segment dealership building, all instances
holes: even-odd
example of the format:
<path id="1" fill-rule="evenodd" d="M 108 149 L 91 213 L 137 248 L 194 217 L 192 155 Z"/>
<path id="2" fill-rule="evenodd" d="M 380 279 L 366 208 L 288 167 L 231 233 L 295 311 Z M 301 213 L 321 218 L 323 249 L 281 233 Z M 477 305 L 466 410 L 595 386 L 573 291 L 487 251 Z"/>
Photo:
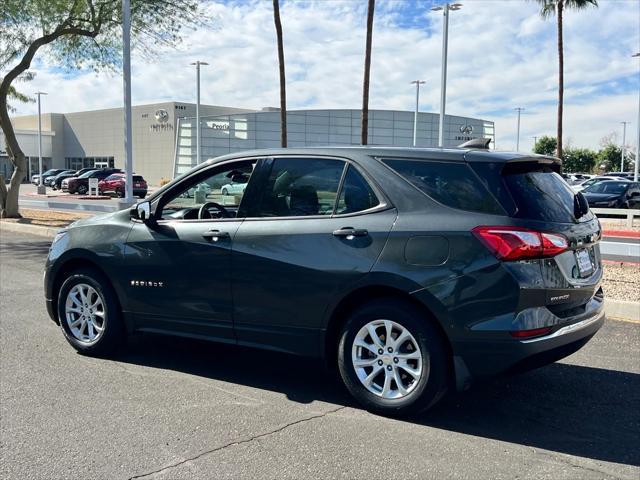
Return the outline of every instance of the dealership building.
<path id="1" fill-rule="evenodd" d="M 48 113 L 42 115 L 42 152 L 45 170 L 51 168 L 74 168 L 112 166 L 124 169 L 124 120 L 122 108 L 69 113 Z M 132 113 L 134 171 L 156 185 L 163 179 L 170 179 L 196 165 L 196 137 L 195 104 L 177 102 L 133 106 Z M 255 110 L 221 106 L 201 105 L 201 161 L 229 153 L 261 148 L 277 148 L 280 144 L 280 112 L 274 108 Z M 291 110 L 287 112 L 288 145 L 292 147 L 360 144 L 361 111 L 356 109 L 330 109 L 326 110 Z M 369 110 L 369 145 L 408 146 L 413 145 L 414 113 L 409 111 Z M 452 147 L 470 139 L 483 137 L 495 140 L 494 123 L 483 119 L 446 115 L 444 125 L 444 147 Z M 13 117 L 12 122 L 20 145 L 29 160 L 29 175 L 38 172 L 38 128 L 37 115 Z M 419 113 L 417 127 L 417 147 L 437 147 L 439 115 L 434 113 Z M 0 130 L 0 173 L 8 177 L 13 169 L 5 153 L 5 143 Z"/>

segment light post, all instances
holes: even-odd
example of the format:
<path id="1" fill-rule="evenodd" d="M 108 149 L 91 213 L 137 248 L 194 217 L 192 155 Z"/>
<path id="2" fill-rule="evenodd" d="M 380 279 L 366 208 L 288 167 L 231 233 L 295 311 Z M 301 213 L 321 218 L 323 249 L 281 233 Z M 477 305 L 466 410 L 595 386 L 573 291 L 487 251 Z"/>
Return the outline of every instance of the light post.
<path id="1" fill-rule="evenodd" d="M 416 101 L 414 117 L 413 140 L 413 146 L 415 147 L 417 144 L 417 125 L 418 121 L 419 103 L 419 95 L 420 85 L 425 83 L 425 81 L 415 80 L 409 83 L 416 85 Z"/>
<path id="2" fill-rule="evenodd" d="M 620 172 L 624 172 L 625 149 L 626 139 L 626 126 L 629 122 L 624 121 L 620 123 L 623 125 L 623 132 L 621 148 L 621 167 Z"/>
<path id="3" fill-rule="evenodd" d="M 200 61 L 197 61 L 190 64 L 196 66 L 196 128 L 196 163 L 199 165 L 201 162 L 201 139 L 200 116 L 200 65 L 208 65 L 208 63 Z"/>
<path id="4" fill-rule="evenodd" d="M 517 132 L 516 147 L 516 151 L 519 151 L 520 131 L 521 116 L 521 112 L 525 109 L 522 107 L 517 107 L 514 109 L 518 112 L 517 115 Z"/>
<path id="5" fill-rule="evenodd" d="M 640 68 L 639 70 L 639 79 L 638 112 L 638 119 L 636 127 L 637 133 L 636 154 L 635 158 L 634 175 L 634 181 L 638 181 L 639 176 L 640 154 Z M 634 54 L 633 57 L 638 57 L 640 60 L 640 52 Z"/>
<path id="6" fill-rule="evenodd" d="M 531 137 L 535 140 L 534 141 L 533 150 L 535 150 L 535 147 L 537 143 L 537 139 L 538 137 L 536 136 Z"/>
<path id="7" fill-rule="evenodd" d="M 48 95 L 44 92 L 39 91 L 35 93 L 37 94 L 38 117 L 38 145 L 39 167 L 39 181 L 37 189 L 37 194 L 46 194 L 46 188 L 44 184 L 43 177 L 43 169 L 42 146 L 42 136 L 41 113 L 41 95 Z"/>
<path id="8" fill-rule="evenodd" d="M 132 144 L 132 118 L 131 95 L 131 69 L 130 46 L 130 32 L 131 28 L 130 17 L 130 0 L 122 0 L 123 26 L 122 25 L 123 34 L 123 82 L 125 146 L 125 199 L 121 202 L 123 207 L 134 204 L 133 195 L 132 172 L 133 171 Z"/>
<path id="9" fill-rule="evenodd" d="M 440 108 L 439 129 L 438 146 L 442 149 L 444 141 L 444 119 L 445 115 L 446 93 L 447 62 L 448 44 L 448 34 L 449 12 L 459 10 L 463 5 L 459 3 L 452 3 L 454 4 L 445 3 L 444 5 L 433 7 L 431 11 L 443 11 L 443 34 L 442 55 L 441 78 L 441 93 Z"/>

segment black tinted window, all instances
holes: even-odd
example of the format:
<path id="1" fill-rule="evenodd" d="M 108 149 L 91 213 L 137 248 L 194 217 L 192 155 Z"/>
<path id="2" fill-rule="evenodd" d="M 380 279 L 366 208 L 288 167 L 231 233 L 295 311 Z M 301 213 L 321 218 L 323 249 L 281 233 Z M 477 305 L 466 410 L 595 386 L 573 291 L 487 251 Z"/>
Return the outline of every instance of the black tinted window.
<path id="1" fill-rule="evenodd" d="M 337 214 L 347 214 L 367 210 L 376 206 L 380 203 L 378 199 L 368 183 L 362 176 L 353 166 L 349 166 L 341 192 L 336 211 Z"/>
<path id="2" fill-rule="evenodd" d="M 505 212 L 466 164 L 434 161 L 395 160 L 385 159 L 385 163 L 426 194 L 435 200 L 450 207 L 464 210 L 503 215 Z"/>
<path id="3" fill-rule="evenodd" d="M 344 169 L 344 162 L 338 160 L 328 159 L 278 158 L 273 163 L 270 173 L 263 190 L 257 216 L 263 217 L 286 216 L 302 216 L 329 215 L 333 214 L 339 185 Z"/>

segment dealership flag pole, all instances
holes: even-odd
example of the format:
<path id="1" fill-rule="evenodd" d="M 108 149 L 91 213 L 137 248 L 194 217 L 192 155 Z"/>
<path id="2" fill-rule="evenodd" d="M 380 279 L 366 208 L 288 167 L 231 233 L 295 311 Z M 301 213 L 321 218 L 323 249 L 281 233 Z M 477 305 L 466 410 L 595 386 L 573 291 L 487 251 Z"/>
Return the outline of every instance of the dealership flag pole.
<path id="1" fill-rule="evenodd" d="M 417 128 L 419 108 L 419 96 L 420 84 L 424 84 L 426 82 L 419 80 L 415 80 L 409 83 L 416 85 L 416 101 L 414 117 L 413 136 L 413 146 L 415 147 L 417 143 Z"/>
<path id="2" fill-rule="evenodd" d="M 41 95 L 46 95 L 46 92 L 36 91 L 37 98 L 38 116 L 38 145 L 39 167 L 39 181 L 37 189 L 37 194 L 46 194 L 46 188 L 43 181 L 43 169 L 42 146 L 42 136 L 41 113 Z"/>
<path id="3" fill-rule="evenodd" d="M 134 203 L 133 198 L 132 171 L 132 122 L 131 99 L 131 77 L 130 54 L 130 0 L 123 0 L 122 4 L 123 14 L 123 76 L 124 98 L 125 158 L 125 166 L 126 178 L 125 183 L 126 195 L 124 201 L 125 204 L 130 205 Z"/>

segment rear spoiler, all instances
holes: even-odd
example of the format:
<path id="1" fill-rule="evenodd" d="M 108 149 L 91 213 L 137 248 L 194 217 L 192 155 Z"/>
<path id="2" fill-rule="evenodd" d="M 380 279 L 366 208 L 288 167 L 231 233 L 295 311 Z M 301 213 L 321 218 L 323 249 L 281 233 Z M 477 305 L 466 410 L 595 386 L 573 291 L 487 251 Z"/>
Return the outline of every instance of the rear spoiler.
<path id="1" fill-rule="evenodd" d="M 458 146 L 458 148 L 466 148 L 483 149 L 488 150 L 491 142 L 491 138 L 475 138 L 463 143 Z"/>

